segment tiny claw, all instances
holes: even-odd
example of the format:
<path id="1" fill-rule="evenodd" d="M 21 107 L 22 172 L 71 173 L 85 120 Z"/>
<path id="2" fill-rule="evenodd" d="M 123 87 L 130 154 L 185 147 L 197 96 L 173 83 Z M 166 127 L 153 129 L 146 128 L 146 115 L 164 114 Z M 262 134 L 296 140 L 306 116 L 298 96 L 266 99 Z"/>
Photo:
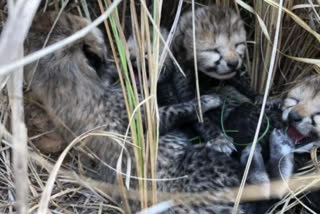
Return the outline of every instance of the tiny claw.
<path id="1" fill-rule="evenodd" d="M 219 136 L 207 142 L 207 146 L 208 146 L 219 152 L 226 153 L 224 154 L 230 155 L 232 152 L 237 151 L 237 150 L 233 143 L 233 139 L 231 137 L 220 134 Z"/>

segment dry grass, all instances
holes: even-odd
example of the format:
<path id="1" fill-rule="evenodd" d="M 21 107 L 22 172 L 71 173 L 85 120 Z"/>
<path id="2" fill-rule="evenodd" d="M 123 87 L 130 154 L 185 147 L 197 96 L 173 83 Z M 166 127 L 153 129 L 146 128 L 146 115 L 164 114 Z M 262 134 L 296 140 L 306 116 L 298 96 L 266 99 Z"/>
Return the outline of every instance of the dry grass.
<path id="1" fill-rule="evenodd" d="M 135 149 L 135 153 L 138 177 L 152 179 L 151 186 L 146 179 L 139 179 L 139 190 L 125 191 L 130 182 L 127 178 L 123 184 L 123 174 L 118 171 L 119 188 L 95 181 L 83 176 L 83 166 L 78 162 L 77 154 L 81 149 L 74 146 L 79 139 L 87 137 L 88 133 L 78 137 L 64 151 L 59 158 L 55 155 L 42 155 L 33 144 L 43 133 L 38 133 L 34 136 L 29 136 L 29 146 L 27 150 L 25 142 L 23 115 L 21 66 L 60 48 L 88 32 L 90 27 L 53 47 L 49 47 L 38 53 L 11 64 L 20 57 L 22 44 L 37 6 L 37 1 L 33 1 L 28 7 L 24 7 L 22 0 L 13 5 L 0 2 L 0 28 L 3 29 L 0 39 L 0 60 L 1 88 L 8 82 L 8 74 L 12 74 L 8 86 L 10 97 L 10 106 L 5 89 L 1 91 L 0 108 L 1 123 L 0 132 L 2 139 L 0 150 L 0 212 L 9 213 L 17 211 L 21 213 L 48 213 L 130 213 L 130 208 L 125 205 L 121 206 L 111 199 L 115 194 L 124 198 L 139 200 L 142 208 L 173 198 L 167 203 L 160 203 L 152 212 L 156 213 L 160 210 L 178 203 L 203 197 L 202 193 L 195 195 L 169 195 L 165 193 L 157 194 L 156 183 L 156 167 L 158 132 L 157 107 L 155 99 L 157 79 L 164 59 L 159 50 L 160 43 L 164 41 L 159 32 L 160 23 L 168 28 L 175 27 L 181 11 L 191 10 L 193 5 L 221 4 L 235 8 L 245 20 L 248 33 L 248 58 L 247 68 L 252 78 L 252 87 L 268 96 L 269 83 L 271 87 L 271 93 L 280 94 L 287 88 L 305 76 L 315 72 L 320 72 L 320 19 L 319 15 L 320 5 L 319 0 L 300 0 L 284 1 L 279 36 L 275 37 L 279 4 L 276 0 L 253 1 L 247 0 L 211 0 L 183 1 L 152 1 L 133 1 L 124 0 L 118 5 L 114 5 L 118 12 L 109 13 L 111 4 L 118 1 L 52 0 L 42 1 L 39 11 L 52 10 L 68 11 L 95 20 L 94 25 L 103 22 L 106 17 L 111 16 L 101 27 L 106 33 L 119 74 L 126 101 L 128 114 L 131 119 L 130 128 L 132 143 L 143 150 Z M 305 163 L 300 172 L 290 184 L 290 191 L 278 205 L 282 209 L 278 209 L 277 213 L 296 212 L 302 213 L 310 208 L 303 205 L 297 194 L 304 188 L 318 189 L 319 184 L 318 164 L 316 152 L 312 151 L 312 162 Z M 145 104 L 141 105 L 136 95 L 138 90 L 136 86 L 125 38 L 132 32 L 139 44 L 139 54 L 141 62 L 140 77 Z M 21 21 L 19 16 L 8 17 L 7 28 L 3 28 L 8 11 L 20 6 L 21 17 L 29 17 Z M 246 187 L 240 200 L 252 200 L 260 197 L 251 195 L 255 190 Z M 140 118 L 139 113 L 139 106 L 144 108 L 147 118 Z M 142 129 L 143 119 L 147 126 L 147 130 Z M 144 53 L 148 53 L 148 61 L 144 57 Z M 166 16 L 161 16 L 161 11 L 165 11 Z M 229 201 L 236 198 L 226 196 Z M 275 45 L 277 52 L 271 51 Z M 239 190 L 235 189 L 233 197 Z M 150 34 L 154 35 L 152 42 Z M 113 133 L 103 133 L 109 136 Z M 148 84 L 147 77 L 151 80 Z M 98 18 L 102 13 L 103 17 Z M 41 130 L 46 132 L 51 130 Z"/>

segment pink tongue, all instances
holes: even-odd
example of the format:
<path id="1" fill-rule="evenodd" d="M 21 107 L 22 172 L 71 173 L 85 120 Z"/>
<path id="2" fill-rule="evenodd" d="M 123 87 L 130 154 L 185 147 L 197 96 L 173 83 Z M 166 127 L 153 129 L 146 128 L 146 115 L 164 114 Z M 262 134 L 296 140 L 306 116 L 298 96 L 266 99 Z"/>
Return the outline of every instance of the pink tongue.
<path id="1" fill-rule="evenodd" d="M 288 134 L 291 139 L 296 143 L 297 143 L 302 140 L 303 140 L 305 136 L 304 136 L 292 126 L 290 126 L 288 130 Z"/>

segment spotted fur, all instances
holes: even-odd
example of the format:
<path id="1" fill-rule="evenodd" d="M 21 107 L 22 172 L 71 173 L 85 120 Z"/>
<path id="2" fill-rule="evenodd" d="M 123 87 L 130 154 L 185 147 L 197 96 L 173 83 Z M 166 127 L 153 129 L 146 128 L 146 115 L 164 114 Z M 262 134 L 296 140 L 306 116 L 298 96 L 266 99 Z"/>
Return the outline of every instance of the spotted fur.
<path id="1" fill-rule="evenodd" d="M 245 32 L 242 21 L 238 15 L 231 9 L 217 6 L 209 6 L 196 9 L 195 14 L 195 35 L 197 64 L 199 72 L 199 84 L 202 92 L 207 91 L 211 88 L 218 85 L 212 85 L 211 79 L 223 80 L 233 78 L 242 65 L 245 49 L 246 32 Z M 174 87 L 175 95 L 178 101 L 181 102 L 192 99 L 196 97 L 196 88 L 194 68 L 194 63 L 192 27 L 192 15 L 191 11 L 184 14 L 181 18 L 172 45 L 172 50 L 175 56 L 185 73 L 186 77 L 177 71 L 172 72 L 171 83 Z M 219 151 L 223 151 L 229 154 L 234 150 L 232 139 L 222 134 L 219 127 L 217 119 L 213 113 L 209 112 L 203 116 L 203 123 L 197 123 L 192 126 L 203 140 L 212 144 Z"/>

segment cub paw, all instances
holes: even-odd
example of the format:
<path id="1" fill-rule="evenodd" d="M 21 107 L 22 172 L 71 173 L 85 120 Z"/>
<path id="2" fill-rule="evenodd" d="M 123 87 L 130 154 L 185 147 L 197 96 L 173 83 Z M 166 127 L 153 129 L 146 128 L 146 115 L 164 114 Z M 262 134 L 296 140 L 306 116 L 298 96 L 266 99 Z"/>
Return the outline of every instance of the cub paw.
<path id="1" fill-rule="evenodd" d="M 273 109 L 281 109 L 283 104 L 283 99 L 279 98 L 270 98 L 272 99 L 268 99 L 266 103 L 266 109 L 270 110 Z M 258 96 L 255 100 L 255 104 L 259 106 L 262 105 L 263 101 L 263 96 Z"/>
<path id="2" fill-rule="evenodd" d="M 208 141 L 206 145 L 215 150 L 219 152 L 225 153 L 225 154 L 229 155 L 234 151 L 236 151 L 236 149 L 233 143 L 233 139 L 231 137 L 220 134 L 219 136 L 213 139 Z"/>
<path id="3" fill-rule="evenodd" d="M 255 191 L 259 191 L 261 196 L 265 199 L 269 198 L 270 192 L 270 181 L 269 176 L 266 170 L 266 169 L 262 155 L 262 148 L 260 144 L 256 144 L 255 150 L 254 152 L 252 161 L 247 180 L 248 183 L 257 185 L 257 190 Z M 253 146 L 249 145 L 242 151 L 240 160 L 242 165 L 246 166 L 250 152 Z"/>
<path id="4" fill-rule="evenodd" d="M 274 129 L 271 134 L 269 142 L 270 144 L 271 155 L 281 155 L 283 156 L 293 152 L 295 148 L 294 142 L 293 142 L 287 134 L 283 131 L 279 129 Z"/>
<path id="5" fill-rule="evenodd" d="M 294 156 L 293 152 L 295 148 L 294 143 L 287 134 L 283 131 L 279 129 L 274 129 L 271 134 L 269 139 L 270 147 L 270 152 L 269 169 L 270 167 L 272 177 L 277 179 L 281 179 L 288 180 L 292 176 L 294 169 Z M 276 194 L 281 198 L 287 191 L 287 187 L 285 185 L 278 189 Z"/>
<path id="6" fill-rule="evenodd" d="M 201 101 L 202 111 L 205 112 L 211 109 L 219 107 L 222 103 L 222 102 L 221 98 L 217 95 L 202 95 L 200 98 Z"/>
<path id="7" fill-rule="evenodd" d="M 251 145 L 247 145 L 245 149 L 244 148 L 242 152 L 241 153 L 241 159 L 240 157 L 241 164 L 246 165 L 248 158 L 252 147 Z M 262 148 L 260 144 L 256 144 L 255 151 L 254 150 L 254 155 L 258 156 L 257 155 L 262 157 Z"/>
<path id="8" fill-rule="evenodd" d="M 267 107 L 270 109 L 281 109 L 283 105 L 283 99 L 279 98 L 272 98 L 274 99 L 269 99 L 267 102 Z"/>

